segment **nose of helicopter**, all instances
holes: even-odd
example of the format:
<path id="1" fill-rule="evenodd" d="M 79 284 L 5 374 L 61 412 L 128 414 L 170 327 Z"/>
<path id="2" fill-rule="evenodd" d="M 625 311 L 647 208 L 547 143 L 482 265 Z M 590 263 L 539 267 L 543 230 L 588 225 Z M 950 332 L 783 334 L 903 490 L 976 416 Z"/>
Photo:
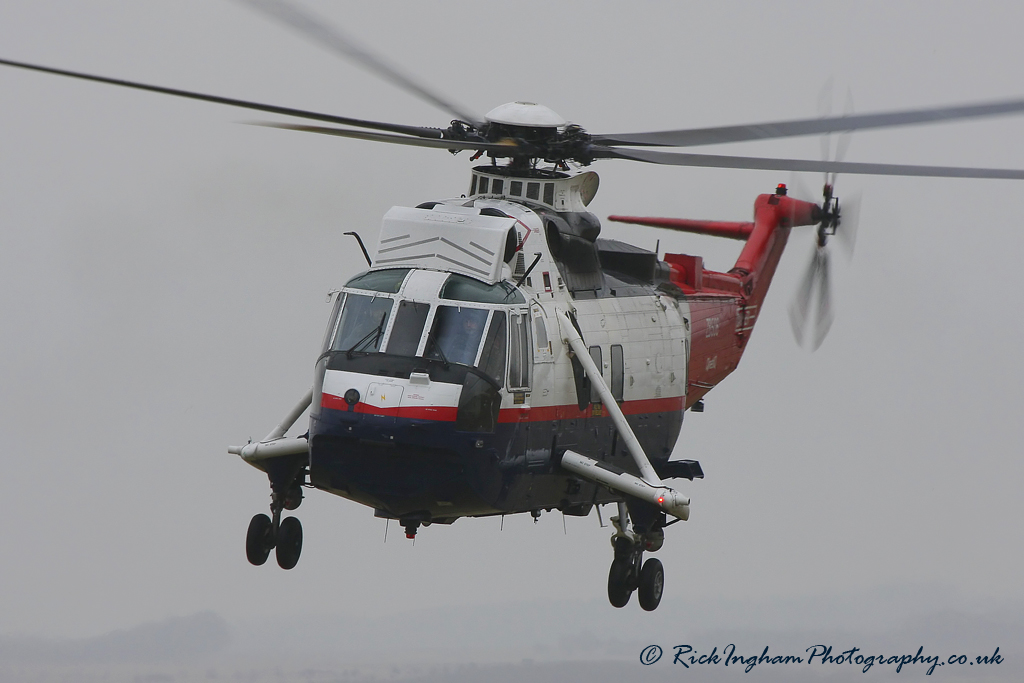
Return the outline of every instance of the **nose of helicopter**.
<path id="1" fill-rule="evenodd" d="M 429 372 L 412 372 L 407 376 L 392 377 L 339 370 L 325 369 L 320 396 L 313 400 L 320 408 L 311 415 L 309 438 L 309 478 L 313 485 L 371 506 L 387 516 L 425 515 L 425 521 L 452 518 L 465 514 L 490 514 L 494 510 L 479 494 L 480 487 L 467 472 L 479 469 L 466 464 L 494 458 L 496 415 L 488 417 L 499 405 L 496 389 L 469 370 L 451 365 L 448 370 L 438 365 L 434 379 Z M 447 381 L 461 377 L 463 382 Z"/>
<path id="2" fill-rule="evenodd" d="M 313 400 L 320 406 L 311 417 L 310 430 L 311 450 L 315 450 L 317 442 L 342 440 L 350 451 L 362 442 L 405 449 L 461 450 L 482 448 L 494 431 L 500 407 L 500 396 L 496 387 L 471 368 L 437 364 L 426 371 L 421 370 L 387 376 L 324 368 L 319 393 Z"/>

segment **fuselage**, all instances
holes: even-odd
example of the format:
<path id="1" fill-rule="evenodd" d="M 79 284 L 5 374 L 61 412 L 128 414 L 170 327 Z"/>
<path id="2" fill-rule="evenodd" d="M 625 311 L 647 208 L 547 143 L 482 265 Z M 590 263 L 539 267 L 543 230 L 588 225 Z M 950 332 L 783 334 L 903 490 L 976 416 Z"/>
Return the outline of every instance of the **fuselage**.
<path id="1" fill-rule="evenodd" d="M 385 218 L 372 269 L 349 280 L 338 294 L 316 370 L 309 434 L 309 474 L 312 485 L 372 507 L 382 516 L 422 522 L 450 523 L 459 517 L 558 509 L 568 514 L 587 514 L 594 504 L 621 500 L 621 495 L 558 468 L 556 456 L 567 448 L 631 473 L 637 469 L 580 365 L 563 340 L 555 309 L 568 314 L 648 457 L 656 467 L 667 461 L 678 438 L 685 410 L 736 366 L 764 291 L 743 273 L 719 274 L 702 271 L 708 282 L 693 278 L 693 257 L 665 257 L 616 241 L 598 239 L 599 223 L 583 204 L 597 176 L 502 178 L 488 169 L 474 174 L 471 197 L 392 209 Z M 762 253 L 782 252 L 785 233 Z M 522 200 L 508 198 L 512 183 Z"/>

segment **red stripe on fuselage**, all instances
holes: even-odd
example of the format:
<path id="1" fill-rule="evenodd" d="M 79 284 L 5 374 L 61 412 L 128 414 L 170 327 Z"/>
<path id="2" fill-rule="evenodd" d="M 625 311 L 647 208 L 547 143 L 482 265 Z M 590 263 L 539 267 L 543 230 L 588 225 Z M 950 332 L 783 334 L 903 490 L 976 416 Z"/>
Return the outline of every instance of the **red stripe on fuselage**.
<path id="1" fill-rule="evenodd" d="M 581 412 L 576 404 L 553 406 L 516 406 L 500 409 L 498 423 L 541 422 L 558 420 L 607 417 L 609 415 L 601 403 L 589 405 Z M 456 421 L 457 407 L 432 406 L 423 407 L 407 406 L 382 408 L 358 402 L 352 412 L 381 416 L 451 422 Z M 674 397 L 628 401 L 620 403 L 620 408 L 625 415 L 637 415 L 681 411 L 684 405 L 684 397 Z M 348 411 L 350 406 L 342 398 L 323 393 L 321 405 L 326 408 Z"/>
<path id="2" fill-rule="evenodd" d="M 581 412 L 576 404 L 552 406 L 514 407 L 501 409 L 499 417 L 501 423 L 550 421 L 572 419 L 608 417 L 608 412 L 601 403 L 589 405 Z M 620 404 L 620 408 L 624 415 L 636 415 L 679 411 L 683 410 L 684 397 L 675 397 L 627 401 Z"/>

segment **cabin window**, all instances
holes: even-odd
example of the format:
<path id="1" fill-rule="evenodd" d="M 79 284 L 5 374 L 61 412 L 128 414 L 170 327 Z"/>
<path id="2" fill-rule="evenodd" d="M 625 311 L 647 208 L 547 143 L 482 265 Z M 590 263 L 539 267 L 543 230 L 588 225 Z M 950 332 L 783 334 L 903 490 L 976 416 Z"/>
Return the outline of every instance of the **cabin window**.
<path id="1" fill-rule="evenodd" d="M 526 196 L 528 199 L 537 200 L 539 197 L 539 191 L 540 183 L 536 182 L 528 182 L 527 185 Z"/>
<path id="2" fill-rule="evenodd" d="M 624 372 L 623 349 L 622 345 L 612 345 L 610 348 L 611 372 L 611 392 L 616 401 L 623 402 Z"/>
<path id="3" fill-rule="evenodd" d="M 548 349 L 548 341 L 545 324 L 543 318 L 539 316 L 533 318 L 534 320 L 536 346 L 538 350 L 547 351 Z"/>
<path id="4" fill-rule="evenodd" d="M 545 183 L 544 188 L 544 203 L 550 205 L 554 205 L 554 183 Z"/>
<path id="5" fill-rule="evenodd" d="M 514 196 L 522 196 L 522 181 L 510 181 L 510 194 Z"/>
<path id="6" fill-rule="evenodd" d="M 509 388 L 514 389 L 524 389 L 529 387 L 530 379 L 530 362 L 532 356 L 530 342 L 530 328 L 529 317 L 527 313 L 519 314 L 513 313 L 510 317 L 510 356 L 508 380 Z"/>
<path id="7" fill-rule="evenodd" d="M 497 179 L 493 179 L 491 194 L 503 194 L 503 179 Z"/>
<path id="8" fill-rule="evenodd" d="M 401 301 L 395 317 L 395 322 L 390 333 L 387 349 L 387 353 L 404 356 L 415 356 L 429 310 L 429 304 L 410 301 Z"/>
<path id="9" fill-rule="evenodd" d="M 339 326 L 332 348 L 336 351 L 359 352 L 378 352 L 393 305 L 393 299 L 386 297 L 373 297 L 364 295 L 348 294 L 340 319 Z"/>
<path id="10" fill-rule="evenodd" d="M 496 381 L 500 386 L 505 368 L 507 340 L 506 323 L 506 314 L 502 311 L 493 311 L 490 324 L 487 331 L 484 345 L 479 364 L 481 370 Z"/>
<path id="11" fill-rule="evenodd" d="M 465 307 L 438 306 L 425 350 L 426 357 L 459 364 L 474 365 L 488 315 L 488 310 Z"/>
<path id="12" fill-rule="evenodd" d="M 398 293 L 410 269 L 406 268 L 395 269 L 395 268 L 365 272 L 351 279 L 345 286 L 349 288 L 388 293 Z"/>
<path id="13" fill-rule="evenodd" d="M 469 193 L 470 196 L 476 194 L 477 176 L 473 174 L 471 181 L 471 185 Z"/>
<path id="14" fill-rule="evenodd" d="M 487 194 L 488 192 L 489 179 L 486 177 L 480 177 L 479 182 L 479 192 L 482 194 Z"/>
<path id="15" fill-rule="evenodd" d="M 525 303 L 525 297 L 511 283 L 504 281 L 491 285 L 463 275 L 452 274 L 441 288 L 440 298 L 444 299 L 494 304 L 506 304 Z"/>

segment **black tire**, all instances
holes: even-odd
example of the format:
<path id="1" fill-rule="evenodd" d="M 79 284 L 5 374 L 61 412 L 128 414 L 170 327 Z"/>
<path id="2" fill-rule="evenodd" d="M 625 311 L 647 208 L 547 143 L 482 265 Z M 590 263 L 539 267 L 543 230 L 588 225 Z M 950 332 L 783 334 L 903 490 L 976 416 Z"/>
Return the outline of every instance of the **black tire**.
<path id="1" fill-rule="evenodd" d="M 276 550 L 277 561 L 280 567 L 287 570 L 294 568 L 299 560 L 302 544 L 302 528 L 298 518 L 288 517 L 281 522 L 278 534 Z"/>
<path id="2" fill-rule="evenodd" d="M 631 580 L 632 563 L 627 558 L 616 558 L 611 565 L 608 580 L 608 597 L 611 604 L 617 608 L 622 608 L 628 603 L 633 591 Z"/>
<path id="3" fill-rule="evenodd" d="M 654 611 L 659 605 L 662 598 L 664 587 L 664 572 L 662 563 L 657 558 L 650 558 L 643 565 L 640 573 L 638 589 L 638 599 L 641 606 L 645 611 Z"/>
<path id="4" fill-rule="evenodd" d="M 261 566 L 266 562 L 273 547 L 273 534 L 271 518 L 264 514 L 257 514 L 251 519 L 246 536 L 246 555 L 249 562 L 256 566 Z"/>

